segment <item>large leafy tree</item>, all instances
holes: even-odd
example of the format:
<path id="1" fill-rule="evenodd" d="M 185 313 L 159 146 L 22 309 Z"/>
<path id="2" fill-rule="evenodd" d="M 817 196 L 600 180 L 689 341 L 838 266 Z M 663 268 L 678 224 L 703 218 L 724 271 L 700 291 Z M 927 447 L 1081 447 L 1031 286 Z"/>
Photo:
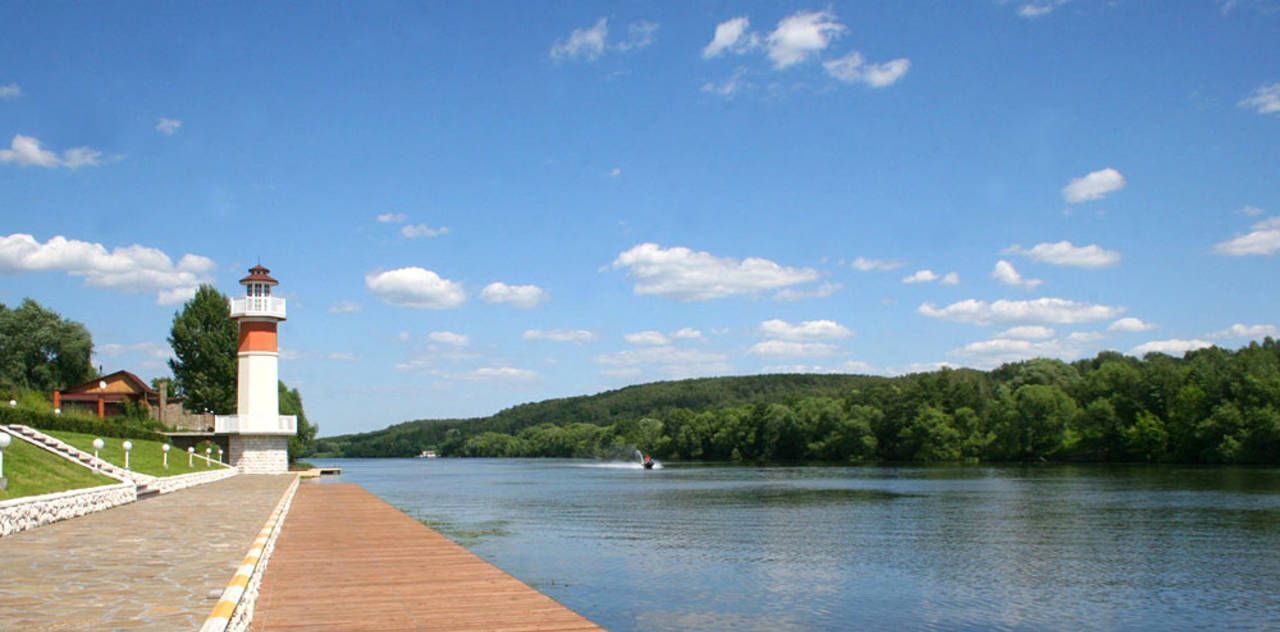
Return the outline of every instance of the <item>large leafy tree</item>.
<path id="1" fill-rule="evenodd" d="M 194 296 L 175 315 L 169 339 L 175 358 L 168 362 L 173 373 L 175 394 L 185 398 L 185 406 L 188 410 L 200 412 L 209 411 L 219 414 L 233 414 L 236 410 L 236 361 L 238 330 L 236 323 L 231 320 L 227 298 L 211 285 L 201 285 Z"/>
<path id="2" fill-rule="evenodd" d="M 298 390 L 289 388 L 281 380 L 278 384 L 279 410 L 280 415 L 297 415 L 297 433 L 289 439 L 288 457 L 290 462 L 294 462 L 309 451 L 314 442 L 318 427 L 309 423 L 304 412 L 302 399 Z"/>
<path id="3" fill-rule="evenodd" d="M 64 319 L 28 297 L 18 308 L 10 309 L 0 303 L 0 385 L 10 388 L 49 391 L 87 381 L 96 375 L 90 360 L 93 346 L 91 336 L 82 323 Z"/>

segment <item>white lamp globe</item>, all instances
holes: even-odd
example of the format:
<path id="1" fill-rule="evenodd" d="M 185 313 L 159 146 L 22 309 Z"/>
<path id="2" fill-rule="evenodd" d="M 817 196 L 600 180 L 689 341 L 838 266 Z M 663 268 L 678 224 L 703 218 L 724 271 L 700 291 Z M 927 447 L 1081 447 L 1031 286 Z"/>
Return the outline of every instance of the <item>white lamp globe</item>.
<path id="1" fill-rule="evenodd" d="M 99 388 L 104 390 L 107 386 L 107 384 L 104 380 L 100 380 L 98 384 Z"/>
<path id="2" fill-rule="evenodd" d="M 16 407 L 17 403 L 16 400 L 11 399 L 9 402 L 9 405 L 12 409 L 12 407 Z"/>
<path id="3" fill-rule="evenodd" d="M 55 415 L 60 415 L 61 413 L 61 408 L 55 408 L 54 411 Z"/>
<path id="4" fill-rule="evenodd" d="M 167 453 L 171 449 L 171 445 L 169 444 L 163 444 L 162 447 L 162 451 Z"/>
<path id="5" fill-rule="evenodd" d="M 7 448 L 11 442 L 11 438 L 9 434 L 5 432 L 0 432 L 0 450 Z"/>
<path id="6" fill-rule="evenodd" d="M 131 451 L 133 445 L 131 442 L 127 440 L 123 442 L 123 448 L 126 452 Z"/>
<path id="7" fill-rule="evenodd" d="M 95 438 L 92 444 L 95 450 L 100 450 L 104 447 L 105 443 L 101 438 Z"/>
<path id="8" fill-rule="evenodd" d="M 195 448 L 192 446 L 193 447 L 188 447 L 187 451 L 190 453 L 194 453 L 195 452 Z"/>

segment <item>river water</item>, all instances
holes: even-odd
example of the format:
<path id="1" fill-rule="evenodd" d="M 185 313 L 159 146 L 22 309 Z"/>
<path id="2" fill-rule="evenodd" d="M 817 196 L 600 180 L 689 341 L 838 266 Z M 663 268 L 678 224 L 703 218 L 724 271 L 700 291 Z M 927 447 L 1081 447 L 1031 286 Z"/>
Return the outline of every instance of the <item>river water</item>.
<path id="1" fill-rule="evenodd" d="M 989 467 L 776 467 L 673 465 L 647 472 L 634 465 L 565 460 L 410 459 L 316 460 L 345 468 L 339 481 L 358 483 L 449 536 L 506 571 L 611 630 L 839 630 L 852 629 L 1063 630 L 1280 629 L 1280 469 L 1071 466 Z"/>

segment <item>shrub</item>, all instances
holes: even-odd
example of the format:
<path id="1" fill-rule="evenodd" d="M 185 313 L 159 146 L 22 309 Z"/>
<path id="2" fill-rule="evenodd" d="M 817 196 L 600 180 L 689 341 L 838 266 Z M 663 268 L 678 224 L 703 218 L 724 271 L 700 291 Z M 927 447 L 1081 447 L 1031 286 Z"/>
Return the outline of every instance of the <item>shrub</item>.
<path id="1" fill-rule="evenodd" d="M 10 408 L 6 406 L 0 408 L 0 424 L 21 424 L 40 430 L 57 430 L 89 434 L 104 437 L 131 438 L 161 441 L 167 441 L 166 437 L 158 432 L 159 424 L 150 420 L 128 419 L 118 417 L 101 420 L 93 417 L 70 414 L 56 415 L 52 413 L 28 408 Z"/>

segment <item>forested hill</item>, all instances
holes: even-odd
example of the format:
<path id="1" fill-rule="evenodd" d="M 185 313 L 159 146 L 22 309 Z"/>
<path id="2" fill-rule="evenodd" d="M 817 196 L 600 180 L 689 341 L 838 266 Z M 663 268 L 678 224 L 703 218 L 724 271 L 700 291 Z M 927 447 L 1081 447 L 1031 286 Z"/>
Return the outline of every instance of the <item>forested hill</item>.
<path id="1" fill-rule="evenodd" d="M 442 444 L 449 429 L 459 429 L 464 437 L 488 432 L 515 434 L 526 428 L 545 423 L 561 425 L 579 423 L 603 426 L 620 421 L 665 414 L 678 409 L 700 411 L 763 403 L 789 402 L 808 397 L 842 398 L 851 391 L 890 380 L 881 376 L 785 374 L 691 379 L 636 385 L 592 395 L 555 399 L 518 405 L 484 418 L 419 420 L 397 424 L 382 430 L 320 439 L 315 446 L 315 456 L 379 457 L 384 456 L 415 456 L 424 449 Z"/>
<path id="2" fill-rule="evenodd" d="M 639 448 L 661 459 L 860 462 L 875 461 L 1017 461 L 1062 460 L 1280 464 L 1280 343 L 1269 338 L 1236 350 L 1208 347 L 1177 357 L 1152 352 L 1140 359 L 1111 351 L 1070 363 L 1043 358 L 1008 364 L 988 372 L 949 369 L 890 378 L 822 375 L 775 375 L 688 380 L 635 386 L 592 396 L 568 398 L 514 407 L 484 419 L 411 421 L 378 432 L 319 440 L 317 456 L 409 456 L 430 448 L 446 456 L 619 457 Z"/>

